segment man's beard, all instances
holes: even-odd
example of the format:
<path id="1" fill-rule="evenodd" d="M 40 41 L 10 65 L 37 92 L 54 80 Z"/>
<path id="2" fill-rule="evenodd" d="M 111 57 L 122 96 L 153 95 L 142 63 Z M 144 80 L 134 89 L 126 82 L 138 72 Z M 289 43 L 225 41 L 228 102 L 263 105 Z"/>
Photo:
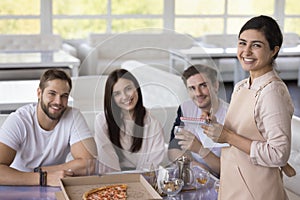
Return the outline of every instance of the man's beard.
<path id="1" fill-rule="evenodd" d="M 62 109 L 60 113 L 55 114 L 51 114 L 49 111 L 49 105 L 48 107 L 45 103 L 44 105 L 44 102 L 42 97 L 40 101 L 41 107 L 42 109 L 45 114 L 52 120 L 59 120 L 65 111 L 66 109 L 65 107 L 63 110 Z M 60 106 L 55 105 L 58 107 Z"/>

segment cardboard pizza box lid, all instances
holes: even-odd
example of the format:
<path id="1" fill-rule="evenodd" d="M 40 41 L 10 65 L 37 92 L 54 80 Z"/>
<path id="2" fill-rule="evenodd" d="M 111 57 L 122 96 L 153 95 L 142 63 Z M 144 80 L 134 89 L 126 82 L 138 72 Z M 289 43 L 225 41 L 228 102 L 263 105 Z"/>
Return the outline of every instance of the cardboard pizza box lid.
<path id="1" fill-rule="evenodd" d="M 65 199 L 64 195 L 62 191 L 59 191 L 55 193 L 55 196 L 57 200 L 65 200 Z"/>
<path id="2" fill-rule="evenodd" d="M 127 189 L 127 200 L 154 199 L 162 199 L 162 198 L 147 181 L 141 174 L 109 174 L 111 175 L 93 176 L 71 177 L 61 179 L 60 183 L 62 191 L 55 194 L 58 200 L 82 200 L 82 195 L 86 192 L 94 188 L 101 187 L 108 185 L 115 184 L 127 184 L 128 188 Z M 63 195 L 64 199 L 61 199 Z"/>

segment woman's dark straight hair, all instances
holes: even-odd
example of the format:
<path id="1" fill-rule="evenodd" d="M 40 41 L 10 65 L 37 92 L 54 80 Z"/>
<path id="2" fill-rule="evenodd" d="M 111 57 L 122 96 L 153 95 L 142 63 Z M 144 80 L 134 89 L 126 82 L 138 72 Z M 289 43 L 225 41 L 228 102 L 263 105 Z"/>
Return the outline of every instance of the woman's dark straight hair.
<path id="1" fill-rule="evenodd" d="M 277 46 L 281 48 L 283 41 L 283 36 L 279 26 L 277 22 L 272 18 L 268 16 L 262 15 L 260 15 L 252 18 L 244 24 L 244 25 L 241 29 L 238 36 L 240 38 L 241 33 L 245 31 L 246 30 L 253 29 L 262 32 L 264 35 L 269 44 L 270 49 L 274 51 L 275 46 Z M 279 50 L 273 57 L 273 61 L 277 58 Z"/>

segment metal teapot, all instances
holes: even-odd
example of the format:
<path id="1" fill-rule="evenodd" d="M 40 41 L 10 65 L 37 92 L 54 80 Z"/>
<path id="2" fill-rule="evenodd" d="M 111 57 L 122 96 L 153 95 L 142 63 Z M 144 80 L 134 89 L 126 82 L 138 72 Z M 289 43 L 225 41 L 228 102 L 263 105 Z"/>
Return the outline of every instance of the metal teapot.
<path id="1" fill-rule="evenodd" d="M 179 178 L 183 180 L 184 182 L 184 186 L 188 186 L 193 184 L 194 182 L 194 175 L 193 171 L 190 166 L 192 160 L 190 156 L 182 155 L 184 156 L 179 157 L 176 162 L 178 169 L 178 174 Z"/>

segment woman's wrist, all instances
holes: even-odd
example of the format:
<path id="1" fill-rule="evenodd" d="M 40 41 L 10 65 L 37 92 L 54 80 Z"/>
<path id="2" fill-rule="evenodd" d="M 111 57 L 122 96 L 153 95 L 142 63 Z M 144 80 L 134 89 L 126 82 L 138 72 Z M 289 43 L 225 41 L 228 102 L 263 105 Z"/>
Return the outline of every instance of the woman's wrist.
<path id="1" fill-rule="evenodd" d="M 198 152 L 199 155 L 203 158 L 204 158 L 210 153 L 210 149 L 206 148 L 205 149 L 202 145 L 200 149 Z"/>

